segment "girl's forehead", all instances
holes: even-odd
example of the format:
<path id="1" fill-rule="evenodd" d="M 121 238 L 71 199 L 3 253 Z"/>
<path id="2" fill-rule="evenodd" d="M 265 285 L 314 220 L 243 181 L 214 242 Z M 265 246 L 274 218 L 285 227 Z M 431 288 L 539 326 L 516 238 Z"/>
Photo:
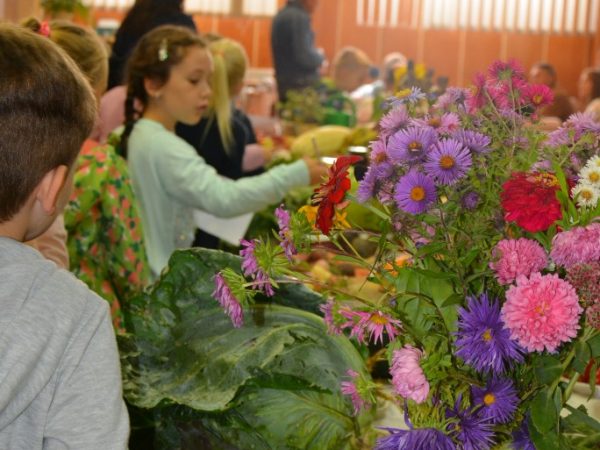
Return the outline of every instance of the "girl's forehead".
<path id="1" fill-rule="evenodd" d="M 193 46 L 186 49 L 184 56 L 180 63 L 175 66 L 175 67 L 179 66 L 180 68 L 192 70 L 199 70 L 212 71 L 212 58 L 208 49 L 197 46 Z"/>

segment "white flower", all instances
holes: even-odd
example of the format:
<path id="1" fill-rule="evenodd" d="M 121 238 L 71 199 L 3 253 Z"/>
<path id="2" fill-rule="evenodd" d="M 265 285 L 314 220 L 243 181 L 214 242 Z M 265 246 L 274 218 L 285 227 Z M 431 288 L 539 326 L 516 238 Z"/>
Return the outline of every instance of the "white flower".
<path id="1" fill-rule="evenodd" d="M 586 165 L 585 168 L 600 168 L 600 156 L 596 155 L 597 156 L 594 156 L 588 160 Z"/>
<path id="2" fill-rule="evenodd" d="M 595 186 L 585 182 L 580 182 L 572 189 L 571 194 L 576 200 L 579 207 L 595 207 L 600 197 L 600 189 L 596 188 Z"/>
<path id="3" fill-rule="evenodd" d="M 600 164 L 596 168 L 588 163 L 581 171 L 579 174 L 580 178 L 580 182 L 581 182 L 595 186 L 596 188 L 600 188 Z"/>

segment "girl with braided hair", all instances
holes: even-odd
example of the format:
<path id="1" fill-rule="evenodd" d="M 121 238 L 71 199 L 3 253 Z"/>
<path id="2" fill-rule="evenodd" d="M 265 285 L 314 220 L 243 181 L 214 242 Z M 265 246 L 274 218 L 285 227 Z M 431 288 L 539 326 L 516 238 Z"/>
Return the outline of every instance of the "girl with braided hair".
<path id="1" fill-rule="evenodd" d="M 157 276 L 166 265 L 171 254 L 176 248 L 189 247 L 193 240 L 194 226 L 192 212 L 195 207 L 220 217 L 230 217 L 260 210 L 269 205 L 280 201 L 288 190 L 295 187 L 319 182 L 326 173 L 326 167 L 317 161 L 308 159 L 276 167 L 261 175 L 234 180 L 222 177 L 198 155 L 195 149 L 174 133 L 176 122 L 192 125 L 199 121 L 208 108 L 211 94 L 210 81 L 213 71 L 213 61 L 204 41 L 194 33 L 182 27 L 163 26 L 153 30 L 142 38 L 129 60 L 127 97 L 125 106 L 126 124 L 121 136 L 122 153 L 127 156 L 134 188 L 140 202 L 142 220 L 150 265 L 153 275 Z M 138 99 L 144 107 L 140 118 L 136 117 L 133 99 Z"/>

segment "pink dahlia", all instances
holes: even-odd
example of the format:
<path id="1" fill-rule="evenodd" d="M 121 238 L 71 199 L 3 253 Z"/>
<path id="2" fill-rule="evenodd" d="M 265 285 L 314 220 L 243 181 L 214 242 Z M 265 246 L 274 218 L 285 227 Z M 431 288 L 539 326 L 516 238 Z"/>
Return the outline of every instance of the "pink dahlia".
<path id="1" fill-rule="evenodd" d="M 559 278 L 557 274 L 545 275 L 535 273 L 529 278 L 519 275 L 516 285 L 510 287 L 506 294 L 506 301 L 502 309 L 501 314 L 506 327 L 510 330 L 511 338 L 530 352 L 547 350 L 553 353 L 561 343 L 569 341 L 576 336 L 579 325 L 579 318 L 582 311 L 576 292 L 571 284 Z"/>
<path id="2" fill-rule="evenodd" d="M 492 253 L 494 261 L 490 263 L 490 268 L 495 271 L 497 279 L 500 284 L 510 284 L 520 275 L 528 276 L 535 272 L 539 272 L 546 267 L 547 261 L 547 255 L 541 245 L 535 241 L 524 238 L 518 239 L 505 239 L 500 241 L 494 248 Z"/>
<path id="3" fill-rule="evenodd" d="M 593 223 L 585 227 L 576 227 L 570 230 L 558 233 L 553 240 L 550 255 L 553 261 L 557 264 L 568 268 L 578 264 L 582 264 L 600 261 L 600 223 Z"/>
<path id="4" fill-rule="evenodd" d="M 423 356 L 421 351 L 409 345 L 405 345 L 402 349 L 393 351 L 392 366 L 390 370 L 392 377 L 392 383 L 396 392 L 403 397 L 414 400 L 418 404 L 423 403 L 427 398 L 429 391 L 429 384 L 419 364 L 420 358 Z"/>

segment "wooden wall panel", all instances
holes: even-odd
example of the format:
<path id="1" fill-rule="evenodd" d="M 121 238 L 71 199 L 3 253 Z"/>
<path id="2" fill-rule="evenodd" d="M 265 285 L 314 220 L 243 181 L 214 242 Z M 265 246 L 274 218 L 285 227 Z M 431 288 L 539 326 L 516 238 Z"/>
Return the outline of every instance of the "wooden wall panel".
<path id="1" fill-rule="evenodd" d="M 455 31 L 445 30 L 428 30 L 423 32 L 423 54 L 420 62 L 425 63 L 428 68 L 434 68 L 436 76 L 443 75 L 449 78 L 450 85 L 456 85 L 458 81 L 459 41 L 459 33 Z"/>
<path id="2" fill-rule="evenodd" d="M 323 48 L 328 59 L 332 61 L 336 53 L 344 46 L 351 45 L 361 48 L 368 54 L 375 64 L 379 65 L 385 54 L 398 50 L 417 62 L 424 62 L 435 70 L 436 74 L 449 76 L 451 83 L 463 86 L 469 84 L 477 71 L 484 71 L 494 59 L 512 57 L 519 59 L 526 69 L 539 60 L 546 60 L 556 66 L 561 84 L 572 96 L 577 94 L 577 80 L 582 69 L 593 64 L 598 49 L 598 64 L 600 64 L 600 31 L 594 36 L 572 35 L 542 35 L 529 33 L 470 30 L 421 30 L 410 27 L 411 16 L 410 1 L 401 0 L 402 12 L 400 24 L 395 28 L 361 25 L 356 24 L 356 0 L 321 0 L 313 16 L 313 28 L 315 32 L 317 46 Z M 267 18 L 230 17 L 203 15 L 195 15 L 194 19 L 202 32 L 217 32 L 231 38 L 240 40 L 248 52 L 251 64 L 258 67 L 269 67 L 272 63 L 270 45 L 271 20 Z M 96 17 L 109 16 L 114 17 L 115 13 L 98 11 Z M 19 2 L 5 1 L 5 9 Z M 281 7 L 286 0 L 278 0 Z"/>
<path id="3" fill-rule="evenodd" d="M 471 83 L 476 73 L 483 72 L 494 61 L 501 58 L 502 48 L 502 35 L 497 32 L 475 31 L 469 31 L 465 33 L 464 56 L 464 61 L 461 73 L 458 80 L 458 84 L 463 85 L 467 85 Z"/>

